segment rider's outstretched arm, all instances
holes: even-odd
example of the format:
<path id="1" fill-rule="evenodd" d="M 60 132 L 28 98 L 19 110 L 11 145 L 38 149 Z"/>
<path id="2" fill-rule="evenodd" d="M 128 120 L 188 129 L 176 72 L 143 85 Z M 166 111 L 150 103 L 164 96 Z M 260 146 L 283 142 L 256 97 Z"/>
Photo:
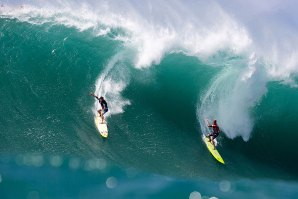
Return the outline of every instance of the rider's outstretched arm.
<path id="1" fill-rule="evenodd" d="M 93 93 L 91 93 L 89 94 L 99 100 L 98 96 L 97 96 Z"/>

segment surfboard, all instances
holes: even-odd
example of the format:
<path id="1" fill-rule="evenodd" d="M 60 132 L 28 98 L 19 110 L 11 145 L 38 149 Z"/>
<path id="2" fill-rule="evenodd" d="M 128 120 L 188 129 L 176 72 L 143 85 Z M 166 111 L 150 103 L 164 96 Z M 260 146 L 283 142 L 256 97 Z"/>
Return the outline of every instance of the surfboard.
<path id="1" fill-rule="evenodd" d="M 223 159 L 217 150 L 215 146 L 211 143 L 209 138 L 205 136 L 205 135 L 204 133 L 202 137 L 205 144 L 206 144 L 207 148 L 214 158 L 218 161 L 223 164 L 225 164 L 224 160 Z M 205 123 L 208 129 L 209 122 L 206 118 L 205 120 Z M 216 139 L 214 141 L 218 142 L 216 140 Z"/>
<path id="2" fill-rule="evenodd" d="M 107 138 L 108 136 L 108 129 L 106 120 L 103 120 L 102 122 L 102 118 L 99 116 L 97 116 L 93 119 L 95 120 L 95 124 L 100 134 L 103 138 Z"/>

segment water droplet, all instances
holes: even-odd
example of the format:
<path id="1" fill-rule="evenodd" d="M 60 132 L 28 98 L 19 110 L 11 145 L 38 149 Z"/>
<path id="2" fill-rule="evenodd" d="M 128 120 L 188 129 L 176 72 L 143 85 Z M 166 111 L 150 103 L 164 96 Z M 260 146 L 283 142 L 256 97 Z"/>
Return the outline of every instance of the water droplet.
<path id="1" fill-rule="evenodd" d="M 50 159 L 50 164 L 54 167 L 60 167 L 62 165 L 63 161 L 63 159 L 59 156 L 52 156 Z"/>
<path id="2" fill-rule="evenodd" d="M 230 191 L 231 187 L 231 183 L 229 181 L 225 180 L 221 181 L 219 184 L 219 188 L 222 192 L 226 192 Z"/>
<path id="3" fill-rule="evenodd" d="M 189 199 L 201 199 L 201 194 L 199 192 L 195 191 L 194 191 L 190 193 Z"/>
<path id="4" fill-rule="evenodd" d="M 111 177 L 107 178 L 106 182 L 106 186 L 111 189 L 115 188 L 116 187 L 118 183 L 116 178 L 114 177 Z"/>

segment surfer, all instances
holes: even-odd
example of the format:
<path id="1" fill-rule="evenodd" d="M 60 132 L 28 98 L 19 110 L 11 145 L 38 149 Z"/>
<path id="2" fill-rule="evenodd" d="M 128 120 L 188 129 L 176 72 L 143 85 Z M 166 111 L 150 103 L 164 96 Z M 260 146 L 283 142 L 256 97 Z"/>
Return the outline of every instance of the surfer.
<path id="1" fill-rule="evenodd" d="M 100 108 L 98 111 L 99 114 L 102 119 L 102 124 L 104 120 L 104 114 L 108 112 L 108 108 L 107 103 L 104 98 L 104 97 L 101 96 L 101 97 L 96 96 L 94 93 L 91 93 L 90 95 L 96 98 L 99 102 L 101 106 L 101 110 Z"/>
<path id="2" fill-rule="evenodd" d="M 215 147 L 214 139 L 219 135 L 220 131 L 219 126 L 218 128 L 217 122 L 218 121 L 214 120 L 212 125 L 208 124 L 210 125 L 207 126 L 213 129 L 213 132 L 206 136 L 209 137 L 210 141 L 213 145 Z"/>

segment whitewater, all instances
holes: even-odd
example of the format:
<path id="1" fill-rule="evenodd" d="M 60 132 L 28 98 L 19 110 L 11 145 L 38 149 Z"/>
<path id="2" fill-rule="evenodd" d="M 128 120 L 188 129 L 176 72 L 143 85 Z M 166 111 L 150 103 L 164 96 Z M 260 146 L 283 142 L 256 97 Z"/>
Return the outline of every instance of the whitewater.
<path id="1" fill-rule="evenodd" d="M 115 171 L 123 179 L 122 169 L 133 168 L 142 172 L 140 180 L 149 185 L 155 174 L 175 178 L 168 191 L 173 191 L 176 184 L 195 183 L 199 179 L 200 188 L 211 196 L 213 191 L 225 199 L 254 193 L 239 189 L 245 183 L 252 185 L 251 179 L 258 179 L 257 183 L 266 191 L 267 198 L 275 198 L 267 188 L 269 184 L 282 192 L 278 182 L 282 180 L 294 196 L 298 173 L 295 166 L 298 110 L 297 104 L 298 42 L 297 3 L 293 1 L 251 1 L 247 2 L 178 0 L 170 1 L 131 0 L 95 1 L 32 1 L 5 1 L 0 2 L 0 36 L 1 47 L 0 70 L 1 104 L 0 134 L 1 138 L 0 157 L 2 168 L 11 177 L 13 169 L 23 171 L 42 158 L 44 167 L 56 165 L 53 159 L 72 163 L 72 158 L 81 162 L 76 168 L 91 172 L 85 165 L 94 158 L 98 158 L 94 167 L 101 170 L 103 160 L 119 166 Z M 222 167 L 213 160 L 200 138 L 205 131 L 204 118 L 217 119 L 223 133 L 219 136 L 220 151 L 228 166 Z M 95 128 L 93 118 L 99 108 L 99 103 L 87 95 L 91 92 L 105 97 L 109 105 L 108 119 L 110 136 L 107 141 L 101 140 Z M 208 186 L 219 181 L 230 189 L 208 190 Z M 61 177 L 71 175 L 72 168 L 63 168 L 67 171 L 60 173 Z M 193 191 L 194 199 L 199 194 Z M 261 196 L 246 195 L 248 198 Z M 27 159 L 20 158 L 25 153 Z M 283 195 L 286 199 L 293 195 Z M 88 181 L 86 175 L 83 181 Z"/>

